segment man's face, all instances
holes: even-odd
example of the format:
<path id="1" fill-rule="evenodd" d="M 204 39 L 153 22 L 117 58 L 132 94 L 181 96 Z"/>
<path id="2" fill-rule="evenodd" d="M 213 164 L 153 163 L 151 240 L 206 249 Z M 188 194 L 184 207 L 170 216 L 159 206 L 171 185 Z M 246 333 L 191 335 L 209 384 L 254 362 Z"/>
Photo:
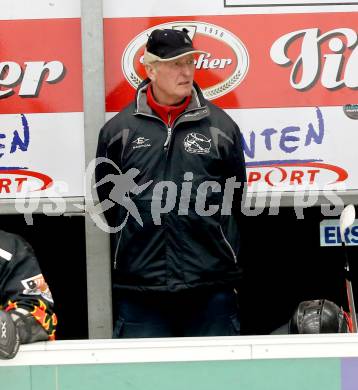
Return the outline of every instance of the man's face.
<path id="1" fill-rule="evenodd" d="M 147 74 L 151 80 L 153 89 L 153 93 L 155 98 L 159 104 L 168 105 L 174 105 L 180 103 L 183 99 L 191 94 L 193 82 L 195 66 L 194 63 L 194 58 L 192 53 L 175 60 L 164 62 L 158 62 L 146 66 Z"/>

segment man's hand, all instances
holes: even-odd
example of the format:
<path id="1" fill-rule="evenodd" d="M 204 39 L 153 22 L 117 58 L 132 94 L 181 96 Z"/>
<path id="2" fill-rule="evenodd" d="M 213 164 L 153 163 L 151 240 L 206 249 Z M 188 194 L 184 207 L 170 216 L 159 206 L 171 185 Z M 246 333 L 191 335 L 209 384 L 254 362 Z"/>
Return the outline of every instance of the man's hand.
<path id="1" fill-rule="evenodd" d="M 15 324 L 8 313 L 4 311 L 0 310 L 0 359 L 11 359 L 15 357 L 18 351 L 20 343 L 19 335 Z"/>

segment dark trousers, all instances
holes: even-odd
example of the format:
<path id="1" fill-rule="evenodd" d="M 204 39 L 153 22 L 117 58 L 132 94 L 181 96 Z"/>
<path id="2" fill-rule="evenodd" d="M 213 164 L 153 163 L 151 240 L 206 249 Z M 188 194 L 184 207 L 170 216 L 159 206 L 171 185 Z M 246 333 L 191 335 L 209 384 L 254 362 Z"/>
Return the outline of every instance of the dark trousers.
<path id="1" fill-rule="evenodd" d="M 236 295 L 233 290 L 225 289 L 214 291 L 198 291 L 194 290 L 174 293 L 130 292 L 121 292 L 115 299 L 115 320 L 113 338 L 169 337 L 204 336 L 221 336 L 238 335 L 240 331 L 240 325 L 236 300 Z"/>

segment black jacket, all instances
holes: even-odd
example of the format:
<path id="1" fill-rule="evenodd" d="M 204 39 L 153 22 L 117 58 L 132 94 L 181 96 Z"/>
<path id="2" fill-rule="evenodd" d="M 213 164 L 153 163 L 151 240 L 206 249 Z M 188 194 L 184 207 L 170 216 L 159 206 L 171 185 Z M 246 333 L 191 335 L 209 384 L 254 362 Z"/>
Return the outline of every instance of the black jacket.
<path id="1" fill-rule="evenodd" d="M 147 79 L 139 86 L 135 101 L 105 124 L 99 135 L 97 157 L 108 158 L 124 173 L 134 167 L 138 170 L 134 180 L 138 186 L 151 182 L 141 193 L 134 188 L 129 194 L 136 207 L 143 222 L 143 227 L 127 210 L 125 200 L 114 188 L 113 184 L 103 184 L 108 174 L 120 175 L 114 164 L 102 162 L 95 167 L 99 198 L 102 203 L 110 197 L 114 203 L 123 203 L 107 210 L 105 215 L 110 226 L 124 226 L 116 235 L 114 281 L 114 287 L 136 290 L 176 291 L 194 287 L 225 285 L 236 282 L 240 274 L 238 262 L 238 220 L 240 209 L 241 190 L 236 191 L 234 210 L 235 217 L 221 214 L 220 210 L 212 215 L 202 215 L 209 205 L 221 206 L 226 179 L 234 177 L 241 183 L 247 182 L 240 132 L 236 124 L 224 111 L 205 100 L 199 88 L 194 86 L 190 104 L 175 121 L 171 129 L 157 116 L 147 104 L 146 91 L 148 84 Z M 157 193 L 153 203 L 153 189 L 164 189 L 158 184 L 164 181 L 171 190 Z M 196 201 L 199 187 L 199 194 L 207 194 L 205 205 Z M 164 207 L 166 203 L 168 212 L 159 215 L 155 214 L 156 207 Z M 191 196 L 184 196 L 185 189 L 191 186 L 192 190 L 186 192 Z"/>
<path id="2" fill-rule="evenodd" d="M 56 316 L 53 311 L 53 301 L 51 293 L 48 286 L 43 277 L 37 260 L 31 247 L 24 239 L 17 235 L 0 230 L 0 308 L 9 312 L 30 313 L 47 333 L 49 339 L 54 339 L 55 330 L 57 322 Z M 29 339 L 29 341 L 38 341 Z"/>

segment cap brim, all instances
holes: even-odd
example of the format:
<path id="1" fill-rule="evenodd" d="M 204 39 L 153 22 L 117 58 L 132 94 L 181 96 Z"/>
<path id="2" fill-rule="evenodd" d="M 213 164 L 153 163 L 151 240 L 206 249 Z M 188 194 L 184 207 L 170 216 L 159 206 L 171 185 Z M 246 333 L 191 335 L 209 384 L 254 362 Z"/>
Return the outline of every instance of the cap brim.
<path id="1" fill-rule="evenodd" d="M 208 54 L 207 52 L 200 50 L 192 49 L 194 50 L 190 50 L 180 53 L 179 53 L 170 57 L 161 58 L 159 61 L 161 62 L 165 62 L 174 60 L 190 54 Z"/>
<path id="2" fill-rule="evenodd" d="M 207 52 L 200 50 L 192 49 L 188 49 L 185 51 L 179 51 L 181 52 L 176 51 L 176 52 L 166 56 L 166 57 L 162 58 L 151 53 L 146 50 L 145 50 L 144 54 L 143 63 L 145 64 L 149 64 L 155 62 L 167 62 L 172 61 L 190 54 L 208 54 Z"/>

